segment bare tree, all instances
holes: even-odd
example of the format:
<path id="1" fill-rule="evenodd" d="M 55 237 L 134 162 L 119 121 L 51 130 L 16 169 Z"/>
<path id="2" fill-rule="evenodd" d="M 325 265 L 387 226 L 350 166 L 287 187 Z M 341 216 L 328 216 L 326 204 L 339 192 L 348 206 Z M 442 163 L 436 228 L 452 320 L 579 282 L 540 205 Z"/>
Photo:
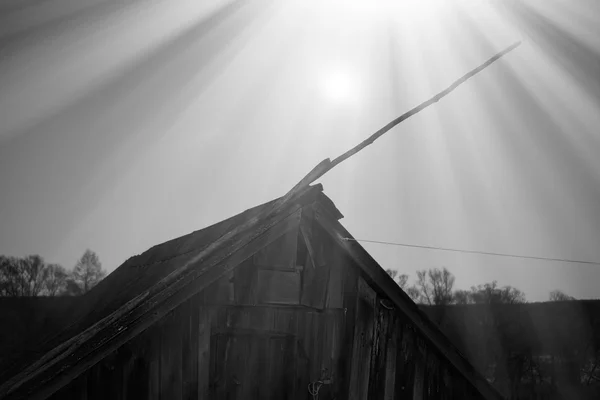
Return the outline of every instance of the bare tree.
<path id="1" fill-rule="evenodd" d="M 458 289 L 460 290 L 455 290 L 454 295 L 454 303 L 464 305 L 464 304 L 468 304 L 472 303 L 470 298 L 471 294 L 468 290 L 464 290 Z"/>
<path id="2" fill-rule="evenodd" d="M 23 291 L 23 281 L 21 277 L 19 261 L 16 257 L 11 257 L 0 255 L 0 295 L 5 296 L 21 296 Z"/>
<path id="3" fill-rule="evenodd" d="M 67 283 L 67 287 L 69 294 L 85 294 L 101 280 L 103 279 L 105 275 L 98 257 L 93 251 L 87 249 L 82 256 L 77 262 L 72 273 L 70 278 Z M 79 291 L 75 290 L 79 287 Z"/>
<path id="4" fill-rule="evenodd" d="M 406 274 L 400 274 L 400 276 L 398 270 L 386 269 L 386 273 L 405 291 L 407 290 L 408 279 L 408 275 Z"/>
<path id="5" fill-rule="evenodd" d="M 68 272 L 65 268 L 58 264 L 48 264 L 47 267 L 47 272 L 45 282 L 45 287 L 44 294 L 50 296 L 55 296 L 60 295 L 65 293 L 66 289 L 66 284 L 68 276 Z"/>
<path id="6" fill-rule="evenodd" d="M 60 265 L 54 264 L 48 264 L 38 255 L 31 255 L 23 258 L 0 256 L 0 296 L 34 296 L 47 295 L 52 296 L 60 294 L 66 279 L 66 271 Z"/>
<path id="7" fill-rule="evenodd" d="M 422 298 L 420 292 L 420 291 L 416 285 L 411 285 L 413 286 L 407 287 L 405 291 L 410 298 L 416 303 L 420 303 L 422 302 Z"/>
<path id="8" fill-rule="evenodd" d="M 417 282 L 415 287 L 419 294 L 419 296 L 416 302 L 432 305 L 447 305 L 452 303 L 453 299 L 453 287 L 455 278 L 446 268 L 440 269 L 435 268 L 433 269 L 417 271 Z"/>
<path id="9" fill-rule="evenodd" d="M 520 291 L 520 290 L 510 286 L 498 287 L 497 282 L 493 280 L 493 282 L 471 287 L 471 292 L 469 298 L 469 302 L 475 304 L 514 304 L 525 303 L 526 299 L 524 293 Z"/>
<path id="10" fill-rule="evenodd" d="M 555 290 L 549 293 L 549 300 L 552 301 L 569 301 L 576 300 L 575 298 L 570 296 L 559 290 Z"/>
<path id="11" fill-rule="evenodd" d="M 23 296 L 37 296 L 41 294 L 44 289 L 45 281 L 48 273 L 47 266 L 42 257 L 38 255 L 30 255 L 20 260 L 21 268 L 21 275 L 23 280 L 22 285 L 24 291 Z"/>
<path id="12" fill-rule="evenodd" d="M 44 268 L 45 264 L 41 257 L 36 255 L 32 255 L 24 258 L 9 257 L 1 256 L 0 265 L 0 273 L 1 291 L 4 296 L 37 296 L 42 291 L 44 282 L 45 274 Z"/>

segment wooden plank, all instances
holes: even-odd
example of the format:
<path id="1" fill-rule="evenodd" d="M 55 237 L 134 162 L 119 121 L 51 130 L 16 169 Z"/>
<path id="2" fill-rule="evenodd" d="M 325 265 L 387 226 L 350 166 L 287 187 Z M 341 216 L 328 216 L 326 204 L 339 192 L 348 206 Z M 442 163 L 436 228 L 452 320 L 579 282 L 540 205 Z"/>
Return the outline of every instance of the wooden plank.
<path id="1" fill-rule="evenodd" d="M 335 246 L 331 245 L 332 246 L 327 246 L 328 252 L 326 256 L 327 263 L 330 267 L 330 274 L 328 284 L 326 306 L 328 308 L 343 308 L 343 293 L 344 289 L 343 284 L 345 271 L 349 268 L 344 263 L 344 258 L 340 252 L 336 250 Z"/>
<path id="2" fill-rule="evenodd" d="M 344 316 L 341 346 L 345 349 L 341 353 L 338 362 L 338 371 L 339 381 L 344 383 L 340 386 L 341 398 L 348 398 L 350 389 L 350 381 L 352 365 L 352 360 L 355 352 L 354 341 L 354 335 L 356 312 L 356 306 L 358 297 L 356 293 L 347 293 L 344 297 Z"/>
<path id="3" fill-rule="evenodd" d="M 306 249 L 305 258 L 302 263 L 304 267 L 302 273 L 302 289 L 300 303 L 311 308 L 316 303 L 314 290 L 317 273 L 316 271 L 318 264 L 312 238 L 313 212 L 312 208 L 308 207 L 303 211 L 303 215 L 300 224 L 300 239 L 303 245 Z"/>
<path id="4" fill-rule="evenodd" d="M 350 256 L 363 272 L 370 282 L 374 282 L 394 304 L 418 329 L 455 368 L 474 386 L 485 399 L 501 400 L 502 397 L 481 374 L 477 372 L 474 368 L 458 351 L 446 336 L 428 318 L 385 272 L 360 244 L 345 239 L 353 237 L 339 222 L 326 217 L 321 217 L 321 213 L 317 211 L 316 220 L 343 251 Z M 315 207 L 320 210 L 318 202 Z"/>
<path id="5" fill-rule="evenodd" d="M 89 374 L 85 373 L 52 395 L 49 399 L 52 400 L 76 399 L 79 400 L 88 400 L 87 375 Z"/>
<path id="6" fill-rule="evenodd" d="M 371 366 L 372 347 L 374 331 L 375 313 L 375 306 L 374 302 L 376 295 L 374 291 L 360 278 L 359 279 L 355 326 L 351 373 L 349 400 L 360 400 L 368 398 L 368 389 Z"/>
<path id="7" fill-rule="evenodd" d="M 331 353 L 330 357 L 331 357 L 332 368 L 331 369 L 333 381 L 333 394 L 334 398 L 342 398 L 343 392 L 344 372 L 342 371 L 341 354 L 347 350 L 343 347 L 344 331 L 344 322 L 345 316 L 343 310 L 335 310 L 331 316 L 333 324 L 331 330 L 332 334 Z"/>
<path id="8" fill-rule="evenodd" d="M 308 311 L 303 314 L 303 322 L 301 328 L 301 339 L 304 346 L 304 350 L 307 360 L 308 372 L 311 380 L 316 380 L 319 376 L 314 374 L 318 374 L 319 365 L 314 356 L 317 336 L 315 333 L 316 331 L 315 313 Z"/>
<path id="9" fill-rule="evenodd" d="M 103 395 L 103 391 L 101 377 L 101 370 L 100 365 L 96 365 L 89 369 L 87 376 L 87 392 L 89 400 L 101 400 Z"/>
<path id="10" fill-rule="evenodd" d="M 210 398 L 210 383 L 209 379 L 210 363 L 210 348 L 211 326 L 210 313 L 207 307 L 200 307 L 198 315 L 198 358 L 197 381 L 199 398 Z"/>
<path id="11" fill-rule="evenodd" d="M 329 353 L 327 346 L 327 330 L 326 317 L 324 313 L 315 313 L 314 316 L 315 329 L 316 334 L 314 339 L 313 356 L 315 361 L 317 377 L 323 378 L 323 372 L 326 368 L 329 373 L 330 371 L 330 366 L 328 365 Z"/>
<path id="12" fill-rule="evenodd" d="M 178 307 L 181 315 L 180 329 L 181 344 L 180 348 L 181 356 L 180 355 L 181 363 L 181 398 L 185 399 L 189 398 L 188 392 L 190 391 L 189 387 L 188 380 L 193 358 L 190 352 L 190 345 L 192 340 L 191 335 L 191 312 L 192 306 L 190 300 L 192 299 L 188 299 Z"/>
<path id="13" fill-rule="evenodd" d="M 249 310 L 250 322 L 250 327 L 253 329 L 268 332 L 272 331 L 272 327 L 274 322 L 274 307 L 254 307 Z"/>
<path id="14" fill-rule="evenodd" d="M 437 387 L 438 373 L 437 369 L 438 365 L 438 362 L 434 352 L 431 349 L 427 348 L 425 368 L 425 386 L 426 388 L 424 396 L 426 400 L 439 399 L 438 389 Z"/>
<path id="15" fill-rule="evenodd" d="M 384 397 L 386 389 L 386 359 L 388 352 L 388 336 L 390 336 L 390 322 L 393 310 L 389 310 L 381 305 L 381 297 L 376 298 L 375 308 L 377 317 L 375 325 L 374 342 L 373 350 L 372 375 L 369 386 L 370 398 L 381 399 Z"/>
<path id="16" fill-rule="evenodd" d="M 250 318 L 250 311 L 254 308 L 250 307 L 227 307 L 227 318 L 226 322 L 225 327 L 229 329 L 236 329 L 240 328 L 243 329 L 247 329 L 251 327 Z"/>
<path id="17" fill-rule="evenodd" d="M 119 365 L 116 352 L 113 352 L 101 362 L 97 364 L 93 367 L 94 373 L 92 374 L 93 378 L 91 388 L 88 386 L 88 393 L 92 399 L 96 400 L 105 399 L 121 399 L 121 386 L 122 386 L 120 365 Z"/>
<path id="18" fill-rule="evenodd" d="M 273 326 L 273 330 L 277 331 L 284 332 L 295 335 L 297 328 L 297 316 L 299 311 L 295 310 L 291 310 L 279 308 L 275 308 L 274 311 Z"/>
<path id="19" fill-rule="evenodd" d="M 402 323 L 400 325 L 402 332 L 402 336 L 397 355 L 396 376 L 396 389 L 397 397 L 404 399 L 409 399 L 413 398 L 414 374 L 414 357 L 415 352 L 414 333 L 412 327 Z"/>
<path id="20" fill-rule="evenodd" d="M 213 305 L 234 304 L 234 273 L 233 271 L 225 275 L 202 291 L 203 295 L 203 303 L 209 305 Z"/>
<path id="21" fill-rule="evenodd" d="M 319 225 L 315 224 L 314 219 L 315 215 L 313 206 L 310 206 L 304 209 L 302 220 L 300 222 L 300 236 L 306 247 L 309 257 L 309 263 L 305 264 L 306 268 L 311 267 L 317 268 L 326 265 L 325 256 L 325 247 L 323 241 L 324 236 Z"/>
<path id="22" fill-rule="evenodd" d="M 18 399 L 27 398 L 32 400 L 45 399 L 115 349 L 138 334 L 178 305 L 225 274 L 231 271 L 241 262 L 298 224 L 300 217 L 301 205 L 295 205 L 283 210 L 276 210 L 269 217 L 257 216 L 224 236 L 197 254 L 190 255 L 186 263 L 147 291 L 141 294 L 107 317 L 98 322 L 79 335 L 58 346 L 28 368 L 0 386 L 0 395 L 8 399 Z"/>
<path id="23" fill-rule="evenodd" d="M 196 300 L 197 294 L 185 303 L 184 314 L 184 321 L 182 347 L 182 364 L 183 372 L 182 379 L 183 381 L 182 396 L 184 400 L 198 399 L 198 386 L 197 382 L 198 372 L 198 355 L 199 333 L 199 313 L 200 305 Z"/>
<path id="24" fill-rule="evenodd" d="M 125 369 L 123 377 L 124 381 L 124 386 L 123 390 L 125 399 L 148 398 L 148 361 L 145 356 L 150 344 L 148 334 L 152 333 L 152 329 L 148 329 L 143 333 L 132 340 L 125 345 L 131 353 L 131 358 L 128 364 L 128 368 Z"/>
<path id="25" fill-rule="evenodd" d="M 414 361 L 415 367 L 414 379 L 413 394 L 413 400 L 424 400 L 425 383 L 426 359 L 425 344 L 422 338 L 417 337 Z"/>
<path id="26" fill-rule="evenodd" d="M 320 309 L 325 308 L 327 292 L 327 289 L 329 282 L 330 269 L 328 265 L 322 265 L 315 268 L 305 267 L 302 274 L 302 285 L 301 304 L 306 305 L 304 306 Z M 307 260 L 306 265 L 307 265 L 311 262 Z"/>
<path id="27" fill-rule="evenodd" d="M 257 304 L 257 267 L 251 262 L 243 262 L 234 272 L 234 291 L 235 303 L 239 305 L 253 305 Z"/>
<path id="28" fill-rule="evenodd" d="M 152 358 L 149 363 L 148 370 L 148 390 L 148 399 L 153 400 L 160 400 L 160 358 Z M 160 356 L 157 353 L 156 356 Z"/>
<path id="29" fill-rule="evenodd" d="M 137 356 L 136 352 L 137 350 L 135 340 L 133 340 L 123 345 L 117 350 L 118 354 L 117 362 L 120 367 L 120 380 L 121 384 L 119 389 L 120 393 L 120 398 L 125 399 L 130 398 L 130 393 L 132 392 L 131 387 L 136 385 L 135 377 Z"/>
<path id="30" fill-rule="evenodd" d="M 264 395 L 260 397 L 261 399 L 274 400 L 287 399 L 294 393 L 293 382 L 295 358 L 295 339 L 288 337 L 283 338 L 270 338 L 268 341 L 266 359 L 269 364 L 267 369 L 266 384 L 259 387 L 263 390 Z"/>
<path id="31" fill-rule="evenodd" d="M 452 382 L 449 370 L 446 362 L 442 359 L 440 363 L 441 373 L 441 396 L 440 400 L 452 400 Z"/>
<path id="32" fill-rule="evenodd" d="M 229 366 L 228 364 L 230 356 L 228 349 L 230 345 L 230 337 L 226 335 L 216 334 L 211 334 L 210 337 L 209 358 L 210 362 L 209 375 L 209 383 L 208 392 L 205 398 L 216 399 L 224 398 L 227 390 L 228 390 L 227 386 L 232 382 L 227 382 L 227 372 L 232 372 L 227 370 Z"/>
<path id="33" fill-rule="evenodd" d="M 395 400 L 396 370 L 397 364 L 398 344 L 401 340 L 401 330 L 397 319 L 394 319 L 390 334 L 390 338 L 387 343 L 385 366 L 385 374 L 384 393 L 383 400 Z"/>
<path id="34" fill-rule="evenodd" d="M 258 296 L 259 303 L 266 304 L 290 304 L 288 305 L 300 304 L 300 295 L 301 277 L 299 273 L 295 271 L 289 272 L 285 271 L 265 270 L 258 270 Z"/>
<path id="35" fill-rule="evenodd" d="M 181 358 L 182 354 L 180 310 L 181 309 L 177 308 L 164 318 L 161 331 L 160 374 L 160 400 L 180 400 L 182 397 L 182 360 Z"/>
<path id="36" fill-rule="evenodd" d="M 297 249 L 298 227 L 297 225 L 296 227 L 285 234 L 276 240 L 271 244 L 261 249 L 253 256 L 254 262 L 256 266 L 294 270 L 297 264 L 296 257 Z"/>

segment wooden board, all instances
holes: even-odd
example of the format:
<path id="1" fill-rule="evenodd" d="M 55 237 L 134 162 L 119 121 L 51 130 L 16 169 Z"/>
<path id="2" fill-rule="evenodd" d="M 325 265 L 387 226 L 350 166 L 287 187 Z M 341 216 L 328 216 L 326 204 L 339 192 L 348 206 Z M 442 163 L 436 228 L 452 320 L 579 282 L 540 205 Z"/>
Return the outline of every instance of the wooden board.
<path id="1" fill-rule="evenodd" d="M 386 367 L 386 362 L 388 342 L 388 338 L 390 333 L 390 323 L 393 315 L 393 311 L 386 308 L 381 305 L 379 296 L 377 297 L 375 305 L 376 317 L 374 328 L 374 338 L 371 368 L 371 374 L 369 386 L 369 398 L 381 399 L 385 393 L 386 377 L 387 368 Z"/>
<path id="2" fill-rule="evenodd" d="M 397 355 L 396 376 L 396 387 L 395 391 L 398 398 L 407 399 L 413 399 L 414 373 L 415 335 L 414 331 L 410 325 L 400 324 L 402 331 L 402 336 Z"/>
<path id="3" fill-rule="evenodd" d="M 203 304 L 234 304 L 234 272 L 230 272 L 218 280 L 202 291 L 203 295 Z"/>
<path id="4" fill-rule="evenodd" d="M 198 346 L 197 350 L 198 358 L 197 381 L 199 398 L 209 398 L 211 388 L 209 379 L 210 363 L 210 348 L 211 326 L 211 314 L 207 307 L 203 307 L 199 309 L 198 316 Z"/>
<path id="5" fill-rule="evenodd" d="M 362 278 L 359 278 L 355 325 L 354 335 L 349 398 L 351 400 L 362 400 L 368 398 L 368 389 L 370 373 L 375 316 L 375 301 L 376 295 L 374 291 L 366 284 Z"/>
<path id="6" fill-rule="evenodd" d="M 199 296 L 197 294 L 185 303 L 185 318 L 183 330 L 182 350 L 182 379 L 183 381 L 182 396 L 184 400 L 198 399 L 198 385 L 197 381 L 198 375 L 198 364 L 199 330 L 199 310 L 201 306 L 198 300 Z"/>
<path id="7" fill-rule="evenodd" d="M 239 267 L 234 270 L 234 296 L 235 304 L 244 305 L 253 305 L 257 303 L 256 289 L 257 275 L 257 267 L 251 262 L 244 262 Z"/>
<path id="8" fill-rule="evenodd" d="M 294 363 L 295 349 L 295 342 L 291 336 L 242 334 L 214 334 L 211 340 L 211 380 L 213 387 L 210 398 L 216 400 L 228 400 L 257 399 L 276 400 L 289 398 L 293 395 L 292 376 L 291 367 Z"/>
<path id="9" fill-rule="evenodd" d="M 385 372 L 384 393 L 383 400 L 394 400 L 395 398 L 396 375 L 397 359 L 398 346 L 397 345 L 400 340 L 401 332 L 396 331 L 397 325 L 392 325 L 394 329 L 390 333 L 390 338 L 386 349 Z"/>
<path id="10" fill-rule="evenodd" d="M 268 246 L 258 251 L 254 256 L 254 262 L 255 266 L 293 270 L 296 266 L 296 260 L 298 233 L 298 227 L 296 227 L 278 239 Z"/>
<path id="11" fill-rule="evenodd" d="M 181 309 L 177 308 L 163 319 L 162 324 L 160 354 L 160 400 L 166 399 L 179 400 L 182 398 L 182 364 Z"/>
<path id="12" fill-rule="evenodd" d="M 414 375 L 413 398 L 416 400 L 424 400 L 426 396 L 424 396 L 426 387 L 425 383 L 426 361 L 426 351 L 425 344 L 422 338 L 417 337 L 415 353 L 414 354 L 414 359 L 415 371 Z"/>
<path id="13" fill-rule="evenodd" d="M 327 292 L 326 308 L 343 308 L 343 299 L 345 275 L 351 267 L 350 267 L 341 253 L 333 250 L 335 249 L 332 245 L 330 248 L 330 254 L 325 255 L 330 269 Z"/>
<path id="14" fill-rule="evenodd" d="M 258 302 L 264 304 L 300 304 L 300 295 L 301 277 L 299 273 L 294 271 L 260 270 L 259 268 L 258 275 Z"/>

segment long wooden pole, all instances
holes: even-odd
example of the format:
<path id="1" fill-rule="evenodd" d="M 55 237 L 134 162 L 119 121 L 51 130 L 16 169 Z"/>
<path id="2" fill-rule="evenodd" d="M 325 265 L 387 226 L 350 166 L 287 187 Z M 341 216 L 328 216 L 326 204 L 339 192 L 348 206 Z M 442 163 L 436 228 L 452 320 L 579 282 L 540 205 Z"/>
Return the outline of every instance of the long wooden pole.
<path id="1" fill-rule="evenodd" d="M 442 99 L 467 80 L 483 70 L 503 56 L 510 52 L 521 44 L 520 40 L 501 52 L 495 55 L 479 66 L 467 73 L 457 80 L 444 90 L 390 122 L 365 140 L 332 161 L 326 159 L 321 162 L 313 169 L 280 200 L 284 202 L 299 192 L 329 171 L 337 165 L 354 155 L 372 143 L 377 139 L 397 125 L 426 108 Z"/>

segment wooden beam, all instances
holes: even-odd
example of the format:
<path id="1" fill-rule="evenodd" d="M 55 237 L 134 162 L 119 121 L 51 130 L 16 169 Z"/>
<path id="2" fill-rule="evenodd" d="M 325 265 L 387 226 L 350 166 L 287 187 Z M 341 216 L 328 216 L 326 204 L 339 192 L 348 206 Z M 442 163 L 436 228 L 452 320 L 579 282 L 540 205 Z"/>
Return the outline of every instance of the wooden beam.
<path id="1" fill-rule="evenodd" d="M 46 398 L 102 359 L 109 353 L 140 333 L 171 310 L 233 269 L 243 261 L 299 224 L 302 206 L 297 204 L 270 212 L 271 216 L 259 215 L 221 237 L 205 249 L 183 259 L 184 265 L 151 288 L 130 301 L 122 307 L 84 331 L 51 351 L 31 366 L 0 387 L 0 399 L 24 399 L 41 400 Z"/>
<path id="2" fill-rule="evenodd" d="M 310 234 L 311 232 L 306 229 L 301 222 L 300 229 L 301 235 L 305 243 L 313 269 L 317 267 L 316 254 L 313 248 Z"/>
<path id="3" fill-rule="evenodd" d="M 340 247 L 346 251 L 362 270 L 367 278 L 376 284 L 389 298 L 400 311 L 408 317 L 411 321 L 438 350 L 487 400 L 501 400 L 502 396 L 488 383 L 460 353 L 449 340 L 428 318 L 415 304 L 358 242 L 345 240 L 345 238 L 352 238 L 351 234 L 336 220 L 324 217 L 326 213 L 317 213 L 316 221 L 334 240 Z M 321 207 L 317 203 L 316 208 Z"/>
<path id="4" fill-rule="evenodd" d="M 436 103 L 456 89 L 460 85 L 483 70 L 496 61 L 520 45 L 520 40 L 493 56 L 482 64 L 467 73 L 455 81 L 444 90 L 393 120 L 357 145 L 336 158 L 332 161 L 328 158 L 323 160 L 316 166 L 282 198 L 283 203 L 294 196 L 306 187 L 327 173 L 337 165 L 356 154 L 366 147 L 370 145 L 376 140 L 397 125 L 428 107 Z"/>

